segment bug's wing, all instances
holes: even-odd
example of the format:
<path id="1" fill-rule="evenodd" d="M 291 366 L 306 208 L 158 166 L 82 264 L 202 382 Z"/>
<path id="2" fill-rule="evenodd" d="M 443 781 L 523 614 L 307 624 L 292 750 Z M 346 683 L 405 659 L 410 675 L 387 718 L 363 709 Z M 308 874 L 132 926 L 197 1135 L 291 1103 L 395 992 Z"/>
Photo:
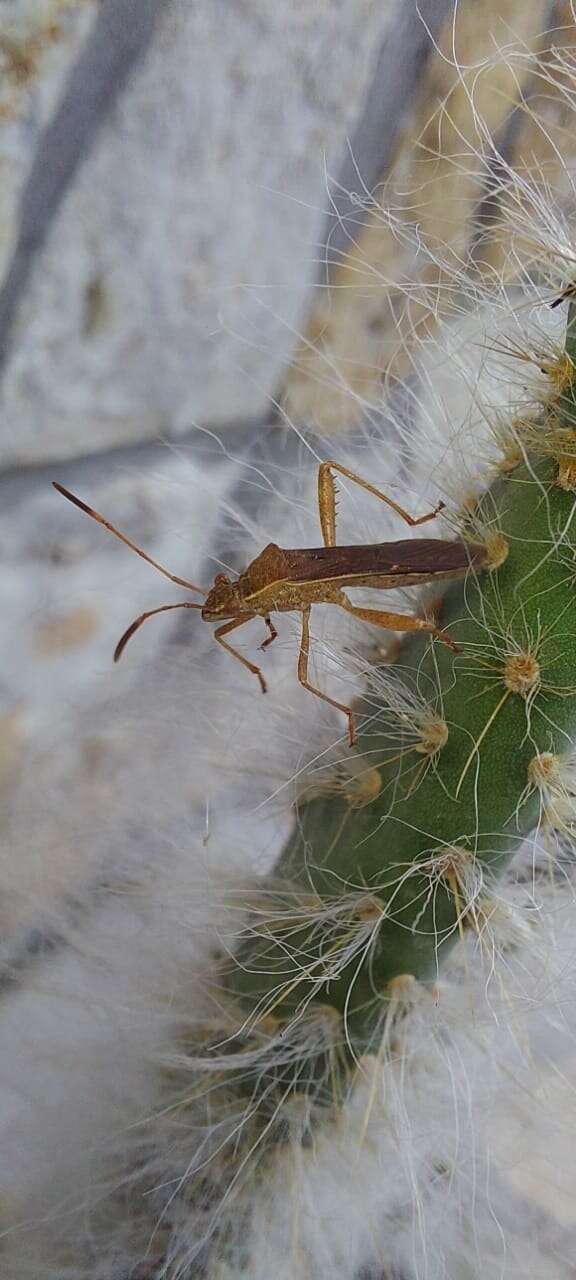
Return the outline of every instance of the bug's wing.
<path id="1" fill-rule="evenodd" d="M 417 538 L 387 543 L 283 550 L 285 575 L 292 583 L 345 578 L 353 576 L 382 575 L 393 577 L 442 577 L 443 573 L 463 572 L 472 565 L 481 565 L 485 558 L 484 548 L 478 545 L 434 539 Z"/>

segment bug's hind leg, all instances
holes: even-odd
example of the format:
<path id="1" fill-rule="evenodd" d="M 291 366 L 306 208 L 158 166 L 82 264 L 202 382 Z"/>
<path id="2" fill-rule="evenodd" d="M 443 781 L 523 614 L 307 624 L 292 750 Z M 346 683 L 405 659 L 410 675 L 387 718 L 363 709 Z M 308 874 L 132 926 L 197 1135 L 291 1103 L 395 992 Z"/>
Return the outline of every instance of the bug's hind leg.
<path id="1" fill-rule="evenodd" d="M 256 616 L 252 613 L 242 613 L 230 621 L 218 627 L 214 633 L 214 639 L 252 673 L 256 675 L 260 683 L 261 689 L 264 694 L 268 690 L 263 676 L 259 668 L 240 653 L 222 638 L 227 634 L 249 621 Z"/>
<path id="2" fill-rule="evenodd" d="M 446 632 L 434 626 L 434 624 L 413 616 L 354 606 L 347 598 L 342 591 L 339 595 L 338 603 L 349 612 L 360 619 L 384 629 L 396 630 L 404 632 L 415 631 L 426 631 L 443 641 L 455 652 L 460 652 L 459 647 Z"/>
<path id="3" fill-rule="evenodd" d="M 302 686 L 322 700 L 328 703 L 345 714 L 348 721 L 349 746 L 353 746 L 356 738 L 353 714 L 351 708 L 333 699 L 311 684 L 308 679 L 308 665 L 310 649 L 310 639 L 309 626 L 310 606 L 302 610 L 302 632 L 301 643 L 298 661 L 298 678 Z"/>
<path id="4" fill-rule="evenodd" d="M 392 499 L 354 472 L 333 461 L 327 461 L 319 465 L 318 480 L 318 504 L 320 521 L 324 545 L 328 547 L 336 545 L 336 487 L 332 471 L 336 471 L 388 505 L 412 528 L 434 519 L 445 506 L 442 501 L 431 511 L 419 517 L 414 517 Z"/>

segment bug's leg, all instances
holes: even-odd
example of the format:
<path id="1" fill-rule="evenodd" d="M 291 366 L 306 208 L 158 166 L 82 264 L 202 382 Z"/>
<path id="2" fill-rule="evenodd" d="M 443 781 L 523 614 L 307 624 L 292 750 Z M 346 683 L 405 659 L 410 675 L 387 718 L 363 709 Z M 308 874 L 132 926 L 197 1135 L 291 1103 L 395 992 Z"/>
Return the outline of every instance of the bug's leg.
<path id="1" fill-rule="evenodd" d="M 436 517 L 445 505 L 442 501 L 433 510 L 416 519 L 392 499 L 355 473 L 333 461 L 328 461 L 320 464 L 318 476 L 318 496 L 320 523 L 325 546 L 336 546 L 336 486 L 331 472 L 336 471 L 387 504 L 412 528 L 425 523 Z"/>
<path id="2" fill-rule="evenodd" d="M 261 644 L 259 647 L 261 651 L 263 651 L 270 646 L 277 637 L 278 633 L 269 616 L 264 617 L 265 624 L 270 634 Z"/>
<path id="3" fill-rule="evenodd" d="M 267 691 L 267 686 L 259 668 L 240 653 L 223 639 L 225 635 L 243 625 L 257 615 L 248 612 L 239 614 L 236 618 L 218 627 L 214 633 L 214 639 L 233 656 L 239 661 L 251 672 L 258 677 L 263 694 Z"/>
<path id="4" fill-rule="evenodd" d="M 355 606 L 348 600 L 344 593 L 340 591 L 338 602 L 341 606 L 356 617 L 384 629 L 396 630 L 405 632 L 422 630 L 428 632 L 444 642 L 455 652 L 460 652 L 459 647 L 446 632 L 436 627 L 431 623 L 414 616 Z"/>
<path id="5" fill-rule="evenodd" d="M 115 648 L 114 655 L 114 662 L 117 662 L 121 656 L 128 642 L 135 633 L 143 624 L 147 620 L 156 614 L 163 612 L 181 608 L 198 610 L 202 609 L 202 605 L 185 602 L 161 606 L 145 612 L 134 620 L 123 634 Z"/>
<path id="6" fill-rule="evenodd" d="M 326 547 L 334 546 L 336 542 L 336 486 L 330 470 L 331 463 L 323 463 L 319 466 L 318 477 L 318 506 L 323 542 Z"/>
<path id="7" fill-rule="evenodd" d="M 350 707 L 340 703 L 330 697 L 311 684 L 308 679 L 308 666 L 310 647 L 309 618 L 310 614 L 310 605 L 302 610 L 302 632 L 301 643 L 298 661 L 298 678 L 303 687 L 322 700 L 328 703 L 345 714 L 348 720 L 349 746 L 353 746 L 356 738 L 352 711 Z"/>

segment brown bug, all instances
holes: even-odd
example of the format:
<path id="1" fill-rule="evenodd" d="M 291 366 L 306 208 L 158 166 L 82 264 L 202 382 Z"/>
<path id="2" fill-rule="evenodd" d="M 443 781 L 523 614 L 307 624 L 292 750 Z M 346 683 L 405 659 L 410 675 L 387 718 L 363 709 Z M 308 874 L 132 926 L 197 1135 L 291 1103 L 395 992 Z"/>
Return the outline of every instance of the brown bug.
<path id="1" fill-rule="evenodd" d="M 318 507 L 324 547 L 285 550 L 270 542 L 235 581 L 219 572 L 209 593 L 166 570 L 94 510 L 55 481 L 54 487 L 89 516 L 95 519 L 170 580 L 206 597 L 203 604 L 184 602 L 157 607 L 138 616 L 121 637 L 115 649 L 114 660 L 118 661 L 128 641 L 148 618 L 161 612 L 182 608 L 200 610 L 204 622 L 221 622 L 213 637 L 258 678 L 263 693 L 267 686 L 259 668 L 226 642 L 225 636 L 260 615 L 270 633 L 260 646 L 263 651 L 278 637 L 270 615 L 275 612 L 299 611 L 302 616 L 302 632 L 298 663 L 298 678 L 303 687 L 347 715 L 350 746 L 356 741 L 352 708 L 333 700 L 307 680 L 310 644 L 309 620 L 312 603 L 335 604 L 362 620 L 385 629 L 404 631 L 425 630 L 458 650 L 448 634 L 421 618 L 352 605 L 342 587 L 363 587 L 385 589 L 464 576 L 469 567 L 482 568 L 487 563 L 484 546 L 436 539 L 422 539 L 336 547 L 336 487 L 332 472 L 338 472 L 390 506 L 413 528 L 434 518 L 445 505 L 441 502 L 434 510 L 416 519 L 382 492 L 350 470 L 331 460 L 320 464 L 318 476 Z"/>

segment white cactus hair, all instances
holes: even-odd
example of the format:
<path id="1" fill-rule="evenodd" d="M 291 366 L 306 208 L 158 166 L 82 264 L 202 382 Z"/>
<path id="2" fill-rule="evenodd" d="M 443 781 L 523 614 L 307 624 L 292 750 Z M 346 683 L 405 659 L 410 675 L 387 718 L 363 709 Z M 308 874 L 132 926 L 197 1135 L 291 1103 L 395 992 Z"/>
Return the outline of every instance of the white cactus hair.
<path id="1" fill-rule="evenodd" d="M 290 944 L 299 919 L 283 905 L 283 886 L 267 879 L 298 809 L 317 793 L 335 791 L 348 799 L 350 819 L 379 789 L 378 761 L 369 750 L 350 758 L 343 719 L 296 684 L 296 629 L 282 621 L 282 635 L 267 657 L 269 693 L 261 698 L 250 675 L 226 655 L 216 654 L 208 676 L 183 647 L 145 673 L 118 711 L 118 724 L 147 722 L 149 747 L 117 757 L 106 835 L 115 834 L 114 854 L 102 865 L 103 836 L 82 830 L 84 883 L 64 904 L 60 883 L 40 921 L 50 954 L 15 972 L 0 1031 L 5 1130 L 2 1144 L 0 1266 L 7 1280 L 252 1280 L 377 1280 L 523 1280 L 540 1274 L 563 1280 L 574 1228 L 555 1214 L 551 1191 L 540 1200 L 540 1236 L 532 1230 L 531 1153 L 544 1181 L 552 1174 L 550 1146 L 558 1144 L 566 1199 L 576 1171 L 560 1135 L 576 1121 L 573 1069 L 574 884 L 573 851 L 576 793 L 574 752 L 534 770 L 526 785 L 541 792 L 541 823 L 502 881 L 479 877 L 467 858 L 474 832 L 430 862 L 429 895 L 441 875 L 453 883 L 460 940 L 431 987 L 399 978 L 369 1052 L 357 1059 L 354 1084 L 337 1113 L 318 1125 L 305 1083 L 307 1059 L 323 1053 L 327 1075 L 342 1049 L 342 1031 L 328 1010 L 309 1001 L 318 977 Z M 564 308 L 548 306 L 573 279 L 576 252 L 574 176 L 553 138 L 559 192 L 547 172 L 517 172 L 505 161 L 479 115 L 475 143 L 464 140 L 454 164 L 484 175 L 506 218 L 504 265 L 482 276 L 454 249 L 422 245 L 418 226 L 380 209 L 381 220 L 424 253 L 443 276 L 446 317 L 436 303 L 436 331 L 410 351 L 413 423 L 396 427 L 416 511 L 446 499 L 450 523 L 461 529 L 468 502 L 514 449 L 525 452 L 532 414 L 558 376 Z M 347 703 L 366 685 L 389 723 L 390 754 L 414 751 L 415 787 L 442 744 L 421 750 L 431 725 L 445 724 L 438 691 L 372 659 L 382 638 L 337 610 L 314 613 L 314 657 L 322 687 Z M 273 931 L 286 947 L 288 984 L 297 971 L 304 993 L 292 1024 L 277 1026 L 273 1000 L 248 1020 L 214 977 L 215 955 L 235 954 L 240 937 Z M 248 560 L 273 536 L 282 546 L 316 542 L 315 483 L 321 444 L 310 435 L 276 505 L 257 527 L 236 513 Z M 368 953 L 379 924 L 377 885 L 334 884 L 334 899 L 318 903 L 303 896 L 300 918 L 323 925 L 333 971 Z M 78 819 L 44 812 L 40 799 L 50 784 L 63 791 L 61 769 L 40 750 L 13 810 L 13 857 L 30 845 L 52 848 L 72 839 Z M 387 488 L 399 484 L 399 463 L 378 435 L 374 406 L 367 405 L 369 429 L 330 447 L 343 463 Z M 342 541 L 359 542 L 407 536 L 388 511 L 373 507 L 342 481 Z M 545 59 L 512 45 L 498 56 L 558 88 L 567 109 L 576 110 L 576 65 L 569 49 L 555 50 Z M 280 1101 L 257 1097 L 262 1064 L 273 1057 L 285 1089 Z M 32 889 L 19 914 L 25 930 L 38 909 Z M 91 730 L 107 734 L 105 713 Z M 397 867 L 398 884 L 415 871 Z M 444 514 L 431 529 L 446 531 Z"/>

